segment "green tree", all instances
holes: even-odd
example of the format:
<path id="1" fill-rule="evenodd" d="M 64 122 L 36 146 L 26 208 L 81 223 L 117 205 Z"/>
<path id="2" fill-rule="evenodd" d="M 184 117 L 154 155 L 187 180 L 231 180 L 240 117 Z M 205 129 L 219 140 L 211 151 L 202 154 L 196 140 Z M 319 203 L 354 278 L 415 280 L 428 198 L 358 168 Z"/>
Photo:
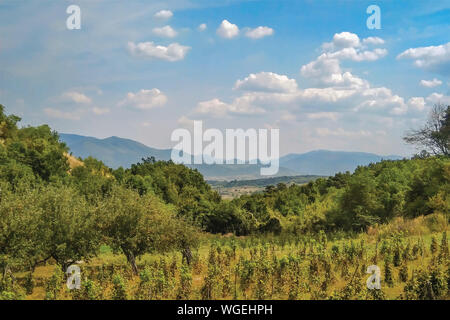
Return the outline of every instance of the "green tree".
<path id="1" fill-rule="evenodd" d="M 40 255 L 45 260 L 52 258 L 61 266 L 64 272 L 72 264 L 80 260 L 88 260 L 97 254 L 101 238 L 98 229 L 99 217 L 98 210 L 87 204 L 85 199 L 77 194 L 75 190 L 71 188 L 62 186 L 49 186 L 35 191 L 39 193 L 38 200 L 38 205 L 41 210 L 40 214 L 36 215 L 35 228 L 32 239 L 40 249 Z"/>
<path id="2" fill-rule="evenodd" d="M 126 257 L 132 268 L 133 272 L 137 275 L 138 271 L 136 263 L 136 258 L 148 252 L 163 251 L 167 252 L 172 249 L 186 250 L 192 246 L 196 245 L 197 231 L 192 227 L 180 219 L 176 218 L 172 209 L 166 205 L 158 198 L 153 195 L 149 194 L 141 196 L 134 191 L 120 187 L 114 187 L 110 195 L 105 201 L 103 207 L 103 231 L 106 236 L 111 247 L 117 252 L 122 252 Z"/>
<path id="3" fill-rule="evenodd" d="M 1 143 L 5 143 L 7 139 L 13 139 L 16 137 L 18 129 L 17 124 L 21 119 L 20 117 L 13 115 L 6 116 L 4 112 L 5 108 L 4 106 L 0 104 L 0 141 Z"/>

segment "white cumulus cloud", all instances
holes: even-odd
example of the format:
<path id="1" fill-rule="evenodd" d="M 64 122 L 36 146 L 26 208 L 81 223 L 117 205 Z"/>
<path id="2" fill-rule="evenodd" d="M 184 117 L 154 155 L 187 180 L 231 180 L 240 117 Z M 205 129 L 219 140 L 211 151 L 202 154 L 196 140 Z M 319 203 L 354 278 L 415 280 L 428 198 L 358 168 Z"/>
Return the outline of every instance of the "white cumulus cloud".
<path id="1" fill-rule="evenodd" d="M 266 114 L 288 122 L 297 121 L 305 123 L 316 121 L 327 121 L 331 123 L 351 118 L 356 119 L 392 119 L 390 123 L 386 122 L 386 126 L 395 124 L 406 119 L 422 118 L 434 101 L 447 101 L 448 97 L 437 93 L 433 94 L 426 98 L 422 97 L 402 97 L 386 87 L 375 87 L 367 80 L 356 75 L 342 67 L 341 63 L 345 60 L 356 61 L 371 61 L 376 60 L 388 53 L 384 48 L 364 49 L 366 45 L 375 45 L 382 44 L 382 40 L 373 38 L 369 40 L 360 41 L 358 36 L 349 33 L 335 35 L 331 46 L 321 46 L 327 50 L 320 54 L 316 59 L 301 67 L 301 75 L 309 80 L 315 86 L 304 88 L 299 88 L 296 80 L 284 75 L 271 72 L 263 72 L 251 74 L 246 77 L 235 82 L 234 89 L 242 91 L 241 95 L 228 102 L 216 98 L 198 103 L 194 114 L 219 118 L 243 115 L 253 115 Z M 362 131 L 345 128 L 338 128 L 338 130 L 324 129 L 319 132 L 321 135 L 353 137 L 369 135 L 361 123 Z"/>
<path id="2" fill-rule="evenodd" d="M 89 97 L 82 93 L 74 91 L 70 91 L 62 94 L 62 96 L 61 96 L 63 100 L 73 102 L 80 104 L 89 104 L 93 101 Z"/>
<path id="3" fill-rule="evenodd" d="M 423 111 L 425 109 L 426 105 L 425 99 L 422 97 L 413 97 L 408 100 L 408 105 L 411 109 L 421 112 L 419 111 Z"/>
<path id="4" fill-rule="evenodd" d="M 204 23 L 203 23 L 199 25 L 197 29 L 198 29 L 198 31 L 202 32 L 206 30 L 207 29 L 207 25 Z"/>
<path id="5" fill-rule="evenodd" d="M 294 92 L 298 89 L 297 83 L 295 79 L 290 79 L 286 76 L 270 72 L 261 72 L 256 74 L 251 74 L 243 80 L 238 80 L 235 85 L 235 89 L 247 91 L 279 92 Z"/>
<path id="6" fill-rule="evenodd" d="M 420 68 L 430 71 L 446 75 L 450 74 L 450 41 L 448 43 L 436 46 L 421 47 L 415 48 L 411 48 L 406 50 L 397 56 L 397 59 L 410 59 L 414 60 L 414 65 Z"/>
<path id="7" fill-rule="evenodd" d="M 177 43 L 173 43 L 166 47 L 160 45 L 156 45 L 152 42 L 143 42 L 136 44 L 133 42 L 128 42 L 128 48 L 129 52 L 134 56 L 141 57 L 146 57 L 156 59 L 164 60 L 172 62 L 183 60 L 186 55 L 191 48 L 190 47 L 181 45 Z"/>
<path id="8" fill-rule="evenodd" d="M 331 59 L 344 59 L 356 61 L 374 61 L 387 55 L 387 50 L 382 48 L 377 48 L 373 50 L 364 50 L 367 44 L 376 45 L 384 44 L 384 40 L 377 37 L 371 37 L 363 39 L 364 47 L 361 43 L 360 38 L 356 34 L 348 32 L 342 32 L 334 35 L 332 42 L 327 42 L 322 45 L 325 57 Z"/>
<path id="9" fill-rule="evenodd" d="M 434 92 L 436 93 L 434 93 L 430 94 L 426 99 L 430 104 L 441 104 L 450 105 L 450 96 L 447 96 L 443 94 Z"/>
<path id="10" fill-rule="evenodd" d="M 334 35 L 332 42 L 325 43 L 321 46 L 325 51 L 315 60 L 301 67 L 301 75 L 310 79 L 321 85 L 328 85 L 353 87 L 368 87 L 368 82 L 358 77 L 347 71 L 345 73 L 340 66 L 342 60 L 349 60 L 358 62 L 365 61 L 375 61 L 387 55 L 387 50 L 383 48 L 376 48 L 372 50 L 364 50 L 361 44 L 359 37 L 355 34 L 348 32 L 344 32 Z M 380 44 L 384 42 L 381 38 L 365 38 L 363 42 L 374 44 Z"/>
<path id="11" fill-rule="evenodd" d="M 153 29 L 153 34 L 154 34 L 160 37 L 173 38 L 177 36 L 177 33 L 171 26 L 167 25 L 163 27 L 158 27 Z"/>
<path id="12" fill-rule="evenodd" d="M 385 42 L 382 38 L 376 37 L 369 37 L 364 39 L 363 40 L 363 44 L 370 45 L 380 45 L 385 43 Z"/>
<path id="13" fill-rule="evenodd" d="M 226 20 L 223 20 L 221 24 L 217 30 L 217 35 L 218 35 L 223 38 L 230 39 L 235 37 L 239 35 L 239 29 L 237 25 L 233 24 Z"/>
<path id="14" fill-rule="evenodd" d="M 156 13 L 155 13 L 154 17 L 157 18 L 164 19 L 168 19 L 172 17 L 173 15 L 172 11 L 168 10 L 162 10 L 160 11 Z"/>
<path id="15" fill-rule="evenodd" d="M 223 102 L 216 98 L 211 100 L 205 101 L 199 103 L 194 111 L 194 114 L 199 115 L 215 118 L 222 118 L 227 117 L 231 115 L 254 115 L 258 114 L 265 113 L 264 109 L 256 107 L 244 96 L 236 99 L 230 104 Z"/>
<path id="16" fill-rule="evenodd" d="M 336 50 L 346 48 L 350 48 L 359 47 L 360 45 L 360 40 L 358 36 L 356 34 L 348 32 L 343 32 L 339 33 L 336 33 L 333 37 L 333 38 L 332 42 L 327 42 L 322 45 L 323 50 Z"/>
<path id="17" fill-rule="evenodd" d="M 345 59 L 359 62 L 364 61 L 374 61 L 379 59 L 387 55 L 387 50 L 382 48 L 377 48 L 371 51 L 369 50 L 358 50 L 354 48 L 345 48 L 336 52 L 328 53 L 324 54 L 329 58 Z"/>
<path id="18" fill-rule="evenodd" d="M 246 37 L 254 39 L 259 39 L 264 37 L 273 35 L 274 34 L 274 30 L 272 28 L 264 26 L 259 26 L 259 27 L 252 29 L 248 29 L 245 34 Z"/>
<path id="19" fill-rule="evenodd" d="M 218 99 L 212 99 L 212 100 L 200 102 L 195 110 L 196 115 L 197 114 L 207 114 L 212 116 L 213 117 L 224 117 L 227 113 L 227 111 L 229 107 L 226 103 L 223 102 Z"/>
<path id="20" fill-rule="evenodd" d="M 323 54 L 315 60 L 301 67 L 301 75 L 314 81 L 318 84 L 323 85 L 331 85 L 345 87 L 368 87 L 368 82 L 360 78 L 347 71 L 348 72 L 343 72 L 341 68 L 339 60 L 335 58 L 329 58 L 329 55 Z"/>
<path id="21" fill-rule="evenodd" d="M 438 86 L 440 86 L 442 83 L 443 82 L 435 78 L 431 80 L 422 80 L 421 79 L 420 84 L 425 87 L 432 88 Z"/>

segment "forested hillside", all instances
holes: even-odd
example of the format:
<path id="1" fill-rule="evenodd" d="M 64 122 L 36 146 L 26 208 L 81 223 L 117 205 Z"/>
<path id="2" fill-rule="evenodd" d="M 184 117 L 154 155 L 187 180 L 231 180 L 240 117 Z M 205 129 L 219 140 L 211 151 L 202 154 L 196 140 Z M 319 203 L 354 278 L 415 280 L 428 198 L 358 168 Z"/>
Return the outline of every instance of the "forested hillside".
<path id="1" fill-rule="evenodd" d="M 4 107 L 0 105 L 0 266 L 3 276 L 0 288 L 0 297 L 20 297 L 23 293 L 12 274 L 27 272 L 31 275 L 37 267 L 50 263 L 57 264 L 64 272 L 69 265 L 79 261 L 88 262 L 98 256 L 102 247 L 106 246 L 115 253 L 124 255 L 134 275 L 141 271 L 137 261 L 146 254 L 180 252 L 187 266 L 195 259 L 194 250 L 213 233 L 219 234 L 232 233 L 236 236 L 278 235 L 292 239 L 308 236 L 319 239 L 325 234 L 330 238 L 340 238 L 377 230 L 400 219 L 406 223 L 424 215 L 432 217 L 434 225 L 447 226 L 450 210 L 450 161 L 448 156 L 434 156 L 424 155 L 410 160 L 384 161 L 359 168 L 353 173 L 340 173 L 328 178 L 320 178 L 305 185 L 285 185 L 267 186 L 262 193 L 243 196 L 229 201 L 223 200 L 205 181 L 199 172 L 175 163 L 145 159 L 129 168 L 113 170 L 94 158 L 82 159 L 82 164 L 71 168 L 67 156 L 70 151 L 59 139 L 58 134 L 45 125 L 37 127 L 18 127 L 19 117 L 5 114 Z"/>

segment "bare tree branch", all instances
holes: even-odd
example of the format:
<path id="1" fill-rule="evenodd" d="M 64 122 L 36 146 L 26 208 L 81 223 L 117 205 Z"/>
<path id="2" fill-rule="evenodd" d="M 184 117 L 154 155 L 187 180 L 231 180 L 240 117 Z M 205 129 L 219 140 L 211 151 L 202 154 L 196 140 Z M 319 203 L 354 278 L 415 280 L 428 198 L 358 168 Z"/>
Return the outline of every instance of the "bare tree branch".
<path id="1" fill-rule="evenodd" d="M 445 107 L 443 104 L 436 104 L 431 111 L 426 123 L 423 128 L 409 131 L 403 139 L 407 143 L 423 147 L 428 151 L 436 155 L 449 155 L 450 150 L 450 106 Z"/>

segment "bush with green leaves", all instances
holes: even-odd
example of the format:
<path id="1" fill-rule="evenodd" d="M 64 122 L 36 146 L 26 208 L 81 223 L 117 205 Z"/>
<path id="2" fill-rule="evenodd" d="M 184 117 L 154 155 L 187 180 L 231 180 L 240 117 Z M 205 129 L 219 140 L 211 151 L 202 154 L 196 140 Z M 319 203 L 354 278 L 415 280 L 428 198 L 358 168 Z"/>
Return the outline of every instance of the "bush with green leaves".
<path id="1" fill-rule="evenodd" d="M 73 301 L 74 300 L 102 300 L 103 298 L 103 292 L 104 288 L 100 285 L 94 281 L 90 279 L 84 279 L 81 283 L 80 289 L 72 289 L 71 292 Z"/>
<path id="2" fill-rule="evenodd" d="M 190 295 L 192 291 L 192 275 L 190 267 L 186 264 L 182 264 L 180 271 L 180 276 L 179 283 L 176 296 L 176 299 L 180 300 L 184 300 L 189 299 Z"/>
<path id="3" fill-rule="evenodd" d="M 64 274 L 62 271 L 60 266 L 56 265 L 54 268 L 54 271 L 51 277 L 46 281 L 45 288 L 45 299 L 48 300 L 58 300 L 61 294 L 64 284 L 65 286 L 64 279 Z"/>
<path id="4" fill-rule="evenodd" d="M 128 300 L 128 298 L 127 287 L 126 282 L 123 277 L 119 274 L 115 274 L 112 279 L 113 286 L 112 290 L 111 299 L 114 300 Z"/>
<path id="5" fill-rule="evenodd" d="M 406 299 L 431 300 L 442 299 L 448 297 L 448 283 L 446 271 L 438 267 L 431 266 L 430 270 L 421 270 L 414 272 L 412 277 L 407 283 L 404 288 L 404 291 Z"/>

